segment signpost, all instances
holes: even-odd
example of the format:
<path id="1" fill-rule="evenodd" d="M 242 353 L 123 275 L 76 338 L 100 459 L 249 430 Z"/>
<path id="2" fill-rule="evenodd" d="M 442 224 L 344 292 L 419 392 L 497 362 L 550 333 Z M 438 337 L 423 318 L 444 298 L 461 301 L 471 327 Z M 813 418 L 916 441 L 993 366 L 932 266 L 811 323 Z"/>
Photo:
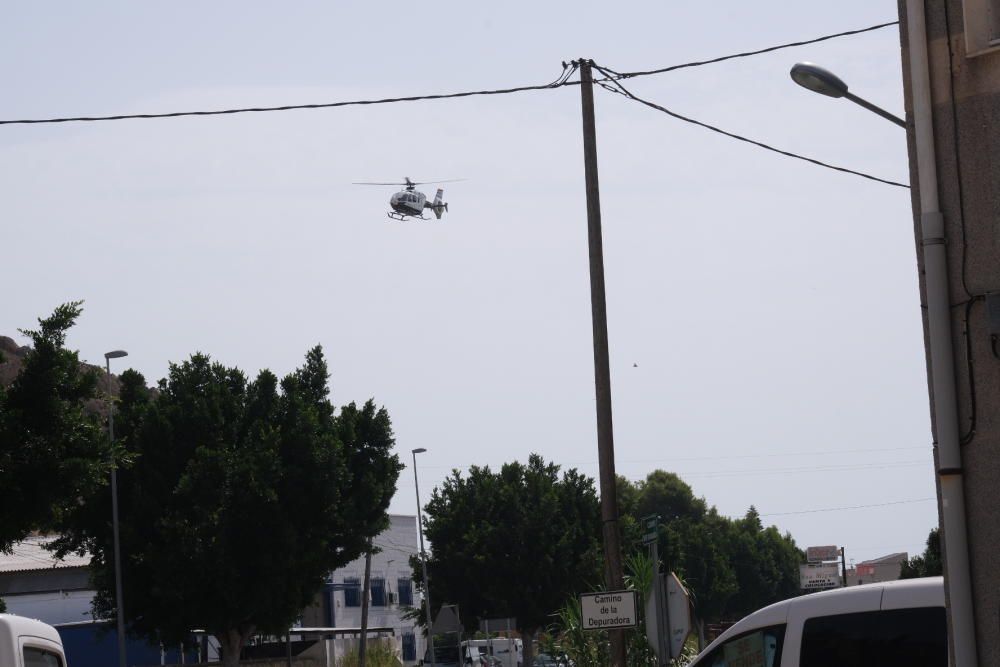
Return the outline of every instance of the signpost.
<path id="1" fill-rule="evenodd" d="M 658 541 L 658 532 L 660 519 L 660 515 L 649 515 L 642 518 L 641 521 L 644 532 L 642 538 L 642 544 L 647 546 Z"/>
<path id="2" fill-rule="evenodd" d="M 434 634 L 459 633 L 462 631 L 462 627 L 459 616 L 458 605 L 443 604 L 440 609 L 437 616 L 434 620 L 431 626 L 431 632 Z"/>
<path id="3" fill-rule="evenodd" d="M 636 599 L 636 591 L 610 591 L 606 592 L 587 593 L 580 596 L 582 614 L 581 621 L 584 630 L 602 630 L 636 627 L 638 623 Z"/>

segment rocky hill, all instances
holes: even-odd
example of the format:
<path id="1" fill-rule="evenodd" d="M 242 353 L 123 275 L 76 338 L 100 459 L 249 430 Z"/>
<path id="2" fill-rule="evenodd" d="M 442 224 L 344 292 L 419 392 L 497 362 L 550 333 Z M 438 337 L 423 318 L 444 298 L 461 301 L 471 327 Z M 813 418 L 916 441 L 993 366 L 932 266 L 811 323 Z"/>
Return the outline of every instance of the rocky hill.
<path id="1" fill-rule="evenodd" d="M 14 381 L 24 364 L 24 360 L 31 350 L 30 346 L 19 346 L 12 338 L 5 336 L 0 336 L 0 380 L 0 386 L 7 387 Z M 83 369 L 96 371 L 98 379 L 98 396 L 107 396 L 109 388 L 109 380 L 104 368 L 90 364 L 81 363 Z M 107 401 L 99 398 L 88 401 L 86 407 L 88 411 L 104 416 L 107 414 Z M 110 391 L 112 395 L 117 395 L 119 390 L 119 382 L 117 376 L 112 375 L 110 379 Z"/>

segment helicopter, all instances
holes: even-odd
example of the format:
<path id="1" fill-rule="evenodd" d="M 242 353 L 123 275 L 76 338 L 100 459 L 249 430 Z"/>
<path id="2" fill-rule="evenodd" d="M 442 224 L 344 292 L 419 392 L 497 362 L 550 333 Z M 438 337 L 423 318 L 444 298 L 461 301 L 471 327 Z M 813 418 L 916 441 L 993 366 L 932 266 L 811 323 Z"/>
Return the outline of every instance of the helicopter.
<path id="1" fill-rule="evenodd" d="M 444 212 L 448 211 L 448 204 L 443 201 L 443 188 L 438 188 L 433 201 L 428 201 L 426 196 L 415 188 L 419 185 L 444 183 L 461 181 L 465 179 L 453 179 L 441 181 L 425 182 L 414 182 L 408 177 L 404 177 L 404 182 L 400 183 L 374 182 L 358 182 L 352 183 L 358 185 L 405 186 L 405 189 L 395 193 L 390 197 L 389 204 L 392 210 L 387 213 L 388 217 L 395 220 L 404 221 L 410 218 L 425 220 L 430 218 L 423 216 L 423 209 L 429 209 L 433 211 L 437 219 L 441 219 Z"/>

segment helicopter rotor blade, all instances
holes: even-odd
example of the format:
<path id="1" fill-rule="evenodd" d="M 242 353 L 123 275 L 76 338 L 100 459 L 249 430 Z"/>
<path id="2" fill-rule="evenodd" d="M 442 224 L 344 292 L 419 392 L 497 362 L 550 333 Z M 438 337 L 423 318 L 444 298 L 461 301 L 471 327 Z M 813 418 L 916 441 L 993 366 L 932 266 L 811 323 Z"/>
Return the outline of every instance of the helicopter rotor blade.
<path id="1" fill-rule="evenodd" d="M 450 179 L 430 181 L 418 182 L 413 182 L 412 185 L 436 184 L 445 183 L 464 181 L 468 179 L 461 178 L 457 179 Z"/>
<path id="2" fill-rule="evenodd" d="M 404 182 L 352 182 L 352 184 L 361 185 L 397 186 L 406 186 L 411 187 L 419 185 L 458 182 L 468 180 L 463 178 L 455 179 L 450 179 L 419 182 L 421 181 L 411 181 L 407 176 Z"/>

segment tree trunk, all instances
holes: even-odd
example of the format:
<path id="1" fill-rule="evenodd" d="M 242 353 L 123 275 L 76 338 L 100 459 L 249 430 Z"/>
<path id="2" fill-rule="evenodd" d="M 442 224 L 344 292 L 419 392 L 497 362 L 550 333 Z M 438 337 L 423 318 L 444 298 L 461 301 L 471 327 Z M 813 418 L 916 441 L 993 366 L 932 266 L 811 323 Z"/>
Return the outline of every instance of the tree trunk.
<path id="1" fill-rule="evenodd" d="M 371 563 L 372 551 L 370 542 L 366 556 L 362 595 L 361 632 L 361 639 L 358 654 L 358 663 L 359 667 L 366 667 L 366 653 L 368 633 L 368 621 L 370 586 Z"/>
<path id="2" fill-rule="evenodd" d="M 521 631 L 523 646 L 523 667 L 532 667 L 534 660 L 534 647 L 533 645 L 536 629 L 532 628 L 533 629 L 526 629 Z"/>
<path id="3" fill-rule="evenodd" d="M 220 660 L 222 667 L 239 667 L 241 651 L 247 639 L 253 632 L 253 627 L 246 628 L 232 628 L 228 629 L 222 633 L 217 633 L 215 636 L 220 645 Z"/>

